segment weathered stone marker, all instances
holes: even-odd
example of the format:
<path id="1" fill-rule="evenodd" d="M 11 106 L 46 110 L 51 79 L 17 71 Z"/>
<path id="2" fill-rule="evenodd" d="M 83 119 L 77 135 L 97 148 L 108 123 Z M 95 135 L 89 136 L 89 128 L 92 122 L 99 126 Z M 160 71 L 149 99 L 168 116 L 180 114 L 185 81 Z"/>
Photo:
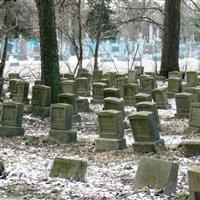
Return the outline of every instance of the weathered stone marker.
<path id="1" fill-rule="evenodd" d="M 103 90 L 103 94 L 104 98 L 111 97 L 121 98 L 120 97 L 120 92 L 119 88 L 106 88 L 104 89 Z"/>
<path id="2" fill-rule="evenodd" d="M 77 112 L 90 112 L 89 103 L 88 99 L 86 98 L 81 98 L 76 100 L 77 102 Z"/>
<path id="3" fill-rule="evenodd" d="M 96 149 L 101 151 L 106 150 L 120 150 L 126 148 L 126 141 L 124 138 L 124 132 L 123 115 L 121 111 L 113 110 L 105 110 L 98 113 L 98 118 L 100 130 L 100 136 L 96 141 Z"/>
<path id="4" fill-rule="evenodd" d="M 138 75 L 136 70 L 129 70 L 128 73 L 128 83 L 136 83 L 137 85 L 138 81 L 137 78 L 138 80 Z"/>
<path id="5" fill-rule="evenodd" d="M 61 158 L 57 157 L 54 161 L 53 166 L 50 172 L 50 177 L 57 177 L 62 178 L 79 181 L 84 181 L 85 179 L 86 172 L 87 168 L 87 162 L 79 160 Z"/>
<path id="6" fill-rule="evenodd" d="M 94 70 L 93 73 L 93 77 L 92 75 L 93 81 L 93 82 L 101 80 L 103 77 L 103 71 L 98 70 Z"/>
<path id="7" fill-rule="evenodd" d="M 155 78 L 150 76 L 144 76 L 142 79 L 142 76 L 140 80 L 141 80 L 140 84 L 142 88 L 142 90 L 144 93 L 148 93 L 151 94 L 152 90 L 155 89 L 156 85 L 155 84 Z"/>
<path id="8" fill-rule="evenodd" d="M 135 99 L 136 103 L 144 102 L 145 101 L 152 101 L 152 95 L 151 94 L 143 93 L 139 93 L 135 95 Z"/>
<path id="9" fill-rule="evenodd" d="M 61 85 L 62 93 L 75 93 L 75 80 L 63 80 L 65 81 L 61 81 Z"/>
<path id="10" fill-rule="evenodd" d="M 93 98 L 91 101 L 91 103 L 96 104 L 103 104 L 104 94 L 104 90 L 107 86 L 107 84 L 103 83 L 97 82 L 92 84 Z"/>
<path id="11" fill-rule="evenodd" d="M 49 139 L 55 142 L 60 144 L 64 144 L 72 142 L 76 142 L 76 136 L 77 138 L 76 132 L 72 130 L 72 117 L 73 109 L 72 105 L 59 103 L 57 104 L 52 104 L 51 107 L 51 122 L 49 134 Z"/>
<path id="12" fill-rule="evenodd" d="M 168 96 L 169 98 L 173 98 L 174 97 L 176 93 L 181 93 L 181 88 L 182 90 L 181 85 L 181 80 L 183 79 L 179 78 L 172 77 L 168 79 Z"/>
<path id="13" fill-rule="evenodd" d="M 135 141 L 133 144 L 133 149 L 136 151 L 144 153 L 149 152 L 157 152 L 165 150 L 165 144 L 163 139 L 160 139 L 160 137 L 155 119 L 155 118 L 152 112 L 145 111 L 141 111 L 139 112 L 135 112 L 132 114 L 128 116 L 133 134 L 133 135 Z"/>
<path id="14" fill-rule="evenodd" d="M 19 79 L 10 79 L 9 82 L 9 87 L 8 88 L 10 93 L 9 97 L 12 98 L 14 97 L 15 93 L 15 87 L 17 82 L 21 80 Z"/>
<path id="15" fill-rule="evenodd" d="M 13 136 L 19 136 L 24 135 L 24 130 L 22 127 L 23 110 L 24 108 L 23 104 L 14 102 L 6 102 L 8 103 L 3 103 L 1 116 L 0 127 L 0 136 L 10 137 Z"/>
<path id="16" fill-rule="evenodd" d="M 192 103 L 191 106 L 189 120 L 189 125 L 190 127 L 195 129 L 195 128 L 199 130 L 200 130 L 200 103 Z"/>
<path id="17" fill-rule="evenodd" d="M 178 78 L 182 79 L 182 72 L 178 71 L 172 71 L 168 73 L 168 77 L 171 78 Z"/>
<path id="18" fill-rule="evenodd" d="M 127 83 L 129 84 L 125 84 L 124 87 L 124 101 L 125 105 L 127 105 L 131 106 L 135 105 L 136 101 L 135 99 L 135 95 L 139 93 L 139 85 L 137 84 L 131 83 Z"/>
<path id="19" fill-rule="evenodd" d="M 136 188 L 140 189 L 147 186 L 152 187 L 155 189 L 159 190 L 163 189 L 163 193 L 170 196 L 172 193 L 176 193 L 177 180 L 178 172 L 179 165 L 175 163 L 167 161 L 151 158 L 144 158 L 140 159 L 138 168 L 136 173 L 135 186 Z"/>
<path id="20" fill-rule="evenodd" d="M 82 77 L 81 78 L 77 78 L 75 81 L 75 93 L 79 96 L 89 96 L 90 94 L 90 87 L 88 78 Z"/>
<path id="21" fill-rule="evenodd" d="M 200 154 L 200 138 L 197 138 L 194 140 L 195 139 L 185 140 L 181 143 L 181 145 L 183 148 L 183 153 L 185 157 L 199 156 Z"/>
<path id="22" fill-rule="evenodd" d="M 120 77 L 122 78 L 117 78 L 116 81 L 115 85 L 117 89 L 118 87 L 120 91 L 120 96 L 123 97 L 124 97 L 124 85 L 128 83 L 128 79 L 124 77 Z"/>
<path id="23" fill-rule="evenodd" d="M 198 85 L 198 73 L 195 71 L 188 71 L 187 74 L 187 84 L 189 87 L 193 87 Z"/>

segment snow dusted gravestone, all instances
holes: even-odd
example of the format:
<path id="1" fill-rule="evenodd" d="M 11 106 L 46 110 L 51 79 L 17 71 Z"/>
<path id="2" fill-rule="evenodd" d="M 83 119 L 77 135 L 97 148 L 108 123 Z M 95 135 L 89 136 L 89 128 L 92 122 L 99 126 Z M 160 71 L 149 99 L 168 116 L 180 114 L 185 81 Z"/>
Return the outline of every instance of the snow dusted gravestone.
<path id="1" fill-rule="evenodd" d="M 155 87 L 155 78 L 150 76 L 144 76 L 142 79 L 142 76 L 140 80 L 141 80 L 140 84 L 142 89 L 142 92 L 146 93 L 150 93 L 151 95 L 152 90 L 155 89 L 156 85 Z"/>
<path id="2" fill-rule="evenodd" d="M 82 77 L 78 78 L 75 80 L 75 92 L 77 96 L 89 96 L 90 94 L 90 87 L 88 78 Z"/>
<path id="3" fill-rule="evenodd" d="M 62 93 L 75 93 L 75 81 L 73 80 L 63 80 L 65 81 L 61 81 L 61 87 Z"/>
<path id="4" fill-rule="evenodd" d="M 84 181 L 85 179 L 86 172 L 87 168 L 87 162 L 79 160 L 72 159 L 68 159 L 56 157 L 53 163 L 53 164 L 52 168 L 50 172 L 50 177 L 57 177 L 62 178 L 79 181 Z"/>
<path id="5" fill-rule="evenodd" d="M 119 88 L 106 88 L 104 89 L 103 90 L 103 94 L 104 98 L 111 97 L 121 98 L 120 97 L 120 92 Z"/>
<path id="6" fill-rule="evenodd" d="M 177 180 L 178 172 L 179 165 L 175 163 L 167 161 L 151 158 L 141 158 L 139 162 L 138 168 L 136 173 L 135 184 L 134 186 L 138 189 L 139 189 L 143 188 L 147 186 L 152 187 L 157 190 L 163 190 L 163 193 L 167 195 L 171 195 L 172 193 L 176 193 Z"/>
<path id="7" fill-rule="evenodd" d="M 14 102 L 6 102 L 8 103 L 3 103 L 2 108 L 1 118 L 0 125 L 0 136 L 10 137 L 13 136 L 19 136 L 24 135 L 24 130 L 22 127 L 22 122 L 24 106 L 23 104 Z"/>
<path id="8" fill-rule="evenodd" d="M 49 135 L 49 139 L 59 144 L 65 144 L 67 143 L 76 142 L 77 135 L 76 132 L 72 130 L 72 117 L 73 109 L 72 105 L 68 104 L 65 104 L 60 103 L 56 104 L 52 104 L 51 107 L 51 121 Z"/>
<path id="9" fill-rule="evenodd" d="M 116 76 L 116 72 L 105 72 L 107 73 L 103 74 L 103 78 L 106 79 L 108 79 L 110 81 L 110 85 L 113 86 L 115 86 Z"/>
<path id="10" fill-rule="evenodd" d="M 152 89 L 152 94 L 153 100 L 157 103 L 157 107 L 163 109 L 169 109 L 170 107 L 170 105 L 168 103 L 167 88 L 165 87 L 160 87 L 162 88 L 157 88 L 153 90 Z"/>
<path id="11" fill-rule="evenodd" d="M 180 93 L 181 93 L 181 81 L 182 79 L 180 78 L 172 77 L 168 79 L 168 97 L 170 98 L 174 98 L 175 94 Z"/>
<path id="12" fill-rule="evenodd" d="M 129 84 L 125 84 L 124 87 L 124 101 L 125 105 L 127 105 L 131 106 L 135 105 L 136 100 L 135 99 L 135 95 L 139 93 L 139 85 L 137 84 L 131 83 L 127 83 Z"/>
<path id="13" fill-rule="evenodd" d="M 192 87 L 194 87 L 198 85 L 198 73 L 195 71 L 188 71 L 186 76 L 187 80 L 187 86 Z"/>
<path id="14" fill-rule="evenodd" d="M 32 101 L 31 108 L 33 115 L 43 117 L 41 118 L 49 117 L 50 113 L 51 94 L 51 88 L 47 86 L 43 85 L 34 85 L 32 89 Z"/>
<path id="15" fill-rule="evenodd" d="M 92 84 L 93 100 L 92 98 L 91 103 L 96 104 L 103 104 L 104 100 L 103 101 L 104 97 L 104 90 L 107 86 L 107 84 L 98 82 Z"/>
<path id="16" fill-rule="evenodd" d="M 135 99 L 136 103 L 144 102 L 145 101 L 152 101 L 152 95 L 151 94 L 143 93 L 139 93 L 135 95 Z"/>
<path id="17" fill-rule="evenodd" d="M 124 132 L 123 115 L 121 111 L 113 110 L 105 110 L 98 113 L 98 118 L 100 130 L 100 136 L 96 141 L 96 149 L 102 151 L 107 150 L 105 151 L 114 150 L 120 150 L 126 148 L 126 141 L 124 138 Z"/>
<path id="18" fill-rule="evenodd" d="M 163 139 L 160 139 L 160 136 L 158 130 L 157 123 L 154 116 L 152 112 L 145 111 L 141 111 L 139 112 L 135 112 L 132 114 L 128 116 L 133 134 L 134 139 L 133 148 L 135 151 L 144 153 L 151 152 L 157 152 L 165 150 L 165 144 Z"/>
<path id="19" fill-rule="evenodd" d="M 15 87 L 15 92 L 14 96 L 12 100 L 15 102 L 17 102 L 25 104 L 29 104 L 28 94 L 29 90 L 29 83 L 25 81 L 21 80 L 19 81 L 17 81 Z"/>
<path id="20" fill-rule="evenodd" d="M 21 80 L 19 79 L 10 79 L 9 82 L 9 90 L 10 94 L 9 97 L 12 98 L 14 97 L 15 93 L 15 87 L 17 82 Z"/>
<path id="21" fill-rule="evenodd" d="M 189 118 L 190 110 L 190 106 L 192 102 L 192 94 L 190 93 L 178 93 L 178 95 L 177 93 L 175 97 L 176 103 L 176 109 L 177 113 L 175 115 L 176 117 L 181 118 Z"/>
<path id="22" fill-rule="evenodd" d="M 138 80 L 138 75 L 136 70 L 129 70 L 128 73 L 128 83 L 133 83 L 137 84 L 138 82 L 137 78 Z"/>
<path id="23" fill-rule="evenodd" d="M 124 85 L 128 83 L 128 79 L 124 77 L 118 77 L 120 78 L 116 78 L 116 80 L 115 84 L 116 88 L 119 88 L 120 92 L 120 96 L 123 97 L 124 97 Z"/>
<path id="24" fill-rule="evenodd" d="M 188 170 L 188 178 L 189 186 L 190 196 L 190 200 L 200 200 L 200 168 L 198 167 L 194 167 Z"/>

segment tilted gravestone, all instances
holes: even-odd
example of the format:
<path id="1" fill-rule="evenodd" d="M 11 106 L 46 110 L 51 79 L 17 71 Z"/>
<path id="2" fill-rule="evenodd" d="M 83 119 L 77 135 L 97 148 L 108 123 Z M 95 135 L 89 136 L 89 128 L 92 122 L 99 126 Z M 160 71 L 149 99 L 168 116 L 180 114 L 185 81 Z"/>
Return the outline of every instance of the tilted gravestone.
<path id="1" fill-rule="evenodd" d="M 168 79 L 168 97 L 170 98 L 174 98 L 175 94 L 180 93 L 181 93 L 182 89 L 181 88 L 181 80 L 183 79 L 179 78 L 172 77 Z"/>
<path id="2" fill-rule="evenodd" d="M 72 159 L 68 159 L 62 158 L 56 157 L 58 158 L 55 158 L 53 165 L 50 172 L 50 177 L 56 177 L 68 179 L 78 181 L 84 181 L 85 179 L 86 172 L 87 168 L 87 162 L 79 160 Z"/>
<path id="3" fill-rule="evenodd" d="M 62 93 L 75 93 L 75 80 L 63 80 L 65 81 L 61 81 L 61 87 Z"/>
<path id="4" fill-rule="evenodd" d="M 107 86 L 107 84 L 98 82 L 92 84 L 92 88 L 93 100 L 92 98 L 91 103 L 96 104 L 103 104 L 104 94 L 104 90 Z"/>
<path id="5" fill-rule="evenodd" d="M 163 193 L 170 196 L 172 193 L 176 193 L 177 179 L 178 175 L 178 171 L 179 165 L 175 163 L 169 161 L 161 160 L 153 158 L 141 158 L 139 162 L 138 168 L 136 174 L 135 182 L 134 186 L 139 189 L 143 188 L 147 186 L 152 187 L 155 189 L 164 191 L 163 192 Z"/>
<path id="6" fill-rule="evenodd" d="M 98 117 L 100 132 L 99 138 L 97 139 L 96 140 L 96 149 L 101 151 L 106 150 L 120 150 L 126 148 L 126 141 L 124 138 L 124 132 L 123 115 L 121 111 L 113 110 L 105 110 L 98 113 Z"/>
<path id="7" fill-rule="evenodd" d="M 106 88 L 104 89 L 103 90 L 103 94 L 104 98 L 111 97 L 121 98 L 120 97 L 120 90 L 117 88 Z"/>
<path id="8" fill-rule="evenodd" d="M 176 111 L 177 111 L 175 115 L 176 117 L 181 118 L 189 118 L 190 110 L 190 106 L 192 102 L 192 94 L 190 93 L 178 93 L 178 95 L 177 93 L 175 97 L 176 103 Z"/>
<path id="9" fill-rule="evenodd" d="M 163 87 L 161 88 L 157 88 L 153 90 L 152 89 L 152 94 L 153 100 L 157 103 L 157 107 L 162 109 L 166 109 L 170 108 L 170 105 L 168 103 L 167 88 Z"/>
<path id="10" fill-rule="evenodd" d="M 77 96 L 89 96 L 90 94 L 90 86 L 88 78 L 82 77 L 78 78 L 75 80 L 75 92 Z"/>
<path id="11" fill-rule="evenodd" d="M 139 93 L 135 95 L 136 104 L 137 103 L 138 103 L 146 101 L 152 101 L 152 95 L 151 94 L 143 93 Z"/>
<path id="12" fill-rule="evenodd" d="M 190 196 L 190 200 L 199 200 L 200 198 L 200 168 L 198 167 L 193 167 L 189 169 L 188 172 L 188 176 L 189 188 Z"/>
<path id="13" fill-rule="evenodd" d="M 73 109 L 72 105 L 68 104 L 58 103 L 56 104 L 52 104 L 51 107 L 51 119 L 49 135 L 49 139 L 59 144 L 64 144 L 72 142 L 76 142 L 77 135 L 75 131 L 72 130 L 72 117 Z"/>
<path id="14" fill-rule="evenodd" d="M 0 124 L 0 136 L 10 137 L 13 136 L 19 136 L 24 135 L 24 130 L 22 127 L 23 110 L 24 108 L 23 104 L 14 102 L 6 102 L 8 103 L 3 103 L 1 117 Z"/>
<path id="15" fill-rule="evenodd" d="M 32 97 L 31 106 L 32 114 L 36 116 L 39 116 L 43 118 L 48 117 L 50 116 L 50 112 L 51 96 L 51 88 L 47 86 L 43 85 L 34 85 L 32 89 Z"/>
<path id="16" fill-rule="evenodd" d="M 19 81 L 17 81 L 15 87 L 15 92 L 14 96 L 12 100 L 15 102 L 17 102 L 22 103 L 26 105 L 27 104 L 29 104 L 28 94 L 29 90 L 29 82 L 28 82 L 21 80 Z"/>
<path id="17" fill-rule="evenodd" d="M 163 139 L 160 139 L 160 137 L 156 123 L 155 119 L 152 112 L 145 111 L 141 111 L 139 112 L 135 112 L 132 114 L 128 116 L 130 123 L 134 139 L 133 148 L 136 151 L 144 153 L 149 152 L 158 152 L 164 150 L 165 150 L 165 144 Z"/>
<path id="18" fill-rule="evenodd" d="M 81 98 L 76 100 L 77 102 L 77 112 L 90 112 L 89 103 L 88 99 L 86 98 Z"/>

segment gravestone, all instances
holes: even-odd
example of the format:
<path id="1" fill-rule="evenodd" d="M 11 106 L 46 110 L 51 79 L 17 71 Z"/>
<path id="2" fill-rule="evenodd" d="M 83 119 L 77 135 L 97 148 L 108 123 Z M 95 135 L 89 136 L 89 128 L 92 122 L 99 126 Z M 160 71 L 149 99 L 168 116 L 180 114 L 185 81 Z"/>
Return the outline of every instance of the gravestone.
<path id="1" fill-rule="evenodd" d="M 150 76 L 156 78 L 156 73 L 154 72 L 145 72 L 145 75 Z"/>
<path id="2" fill-rule="evenodd" d="M 88 99 L 86 98 L 79 98 L 81 99 L 77 99 L 77 112 L 90 112 L 89 103 Z"/>
<path id="3" fill-rule="evenodd" d="M 49 140 L 53 141 L 59 144 L 64 144 L 74 142 L 76 142 L 76 138 L 77 138 L 76 132 L 72 130 L 72 122 L 73 106 L 69 104 L 58 103 L 56 104 L 52 104 L 51 107 L 51 119 L 49 135 Z"/>
<path id="4" fill-rule="evenodd" d="M 61 81 L 61 87 L 62 93 L 75 93 L 75 80 L 63 80 L 65 81 Z"/>
<path id="5" fill-rule="evenodd" d="M 128 116 L 130 123 L 134 139 L 133 148 L 135 151 L 144 153 L 151 152 L 158 152 L 164 150 L 165 150 L 165 144 L 163 139 L 160 139 L 160 137 L 157 126 L 154 116 L 152 112 L 145 111 L 141 111 L 139 112 L 135 112 L 132 114 Z"/>
<path id="6" fill-rule="evenodd" d="M 178 93 L 178 95 L 177 93 L 175 97 L 176 105 L 176 112 L 175 116 L 179 118 L 189 118 L 190 110 L 190 106 L 192 102 L 192 94 L 190 93 Z"/>
<path id="7" fill-rule="evenodd" d="M 68 159 L 56 157 L 55 159 L 49 175 L 51 177 L 56 177 L 68 179 L 78 181 L 84 181 L 85 179 L 86 172 L 87 168 L 87 162 L 79 160 L 72 159 Z"/>
<path id="8" fill-rule="evenodd" d="M 142 66 L 135 66 L 135 70 L 136 70 L 138 75 L 140 76 L 144 74 L 144 67 Z"/>
<path id="9" fill-rule="evenodd" d="M 157 190 L 162 190 L 163 193 L 169 196 L 173 193 L 176 193 L 177 179 L 178 175 L 178 171 L 179 165 L 175 163 L 168 161 L 152 158 L 141 158 L 139 162 L 138 168 L 136 173 L 135 184 L 134 184 L 137 189 L 140 189 L 148 186 Z"/>
<path id="10" fill-rule="evenodd" d="M 194 138 L 196 139 L 184 140 L 181 144 L 181 145 L 183 148 L 183 153 L 185 157 L 199 156 L 200 154 L 200 138 Z"/>
<path id="11" fill-rule="evenodd" d="M 11 98 L 13 98 L 15 94 L 15 87 L 17 82 L 21 80 L 19 79 L 10 79 L 9 82 L 9 87 L 8 88 L 10 93 L 9 96 Z"/>
<path id="12" fill-rule="evenodd" d="M 175 96 L 175 94 L 180 93 L 181 93 L 181 78 L 178 78 L 172 77 L 168 79 L 168 97 L 170 98 L 174 98 Z"/>
<path id="13" fill-rule="evenodd" d="M 154 119 L 156 122 L 158 129 L 160 129 L 160 121 L 158 113 L 157 104 L 158 103 L 148 101 L 137 103 L 136 106 L 135 104 L 137 112 L 142 111 L 148 111 L 153 113 Z"/>
<path id="14" fill-rule="evenodd" d="M 29 104 L 28 94 L 29 90 L 29 82 L 28 82 L 21 80 L 19 81 L 17 81 L 15 87 L 15 92 L 14 96 L 12 100 L 15 102 L 22 103 L 26 105 L 27 104 Z"/>
<path id="15" fill-rule="evenodd" d="M 0 99 L 3 95 L 3 88 L 4 82 L 4 78 L 0 78 Z"/>
<path id="16" fill-rule="evenodd" d="M 186 78 L 187 76 L 187 85 L 190 87 L 194 87 L 198 85 L 198 73 L 195 71 L 188 71 L 187 74 Z"/>
<path id="17" fill-rule="evenodd" d="M 139 93 L 139 85 L 137 84 L 131 83 L 127 83 L 129 84 L 125 84 L 124 87 L 124 101 L 125 105 L 127 105 L 131 106 L 135 105 L 136 102 L 135 95 Z"/>
<path id="18" fill-rule="evenodd" d="M 192 128 L 199 130 L 200 130 L 200 103 L 191 103 L 190 113 L 189 118 L 189 127 Z"/>
<path id="19" fill-rule="evenodd" d="M 104 89 L 103 90 L 103 94 L 104 98 L 111 97 L 121 98 L 120 97 L 120 92 L 119 88 L 106 88 Z"/>
<path id="20" fill-rule="evenodd" d="M 168 103 L 167 88 L 163 87 L 159 88 L 157 88 L 153 90 L 152 89 L 152 94 L 153 100 L 157 103 L 157 107 L 163 109 L 169 109 L 170 107 L 170 105 Z"/>
<path id="21" fill-rule="evenodd" d="M 168 77 L 171 78 L 178 78 L 182 79 L 182 72 L 178 71 L 172 71 L 168 73 Z"/>
<path id="22" fill-rule="evenodd" d="M 123 77 L 119 78 L 117 78 L 116 81 L 115 85 L 117 89 L 118 87 L 120 91 L 120 96 L 123 97 L 124 97 L 124 85 L 127 84 L 127 80 L 128 82 L 127 78 Z"/>
<path id="23" fill-rule="evenodd" d="M 99 138 L 97 139 L 96 140 L 96 149 L 101 151 L 106 150 L 120 150 L 126 148 L 126 141 L 124 138 L 124 132 L 123 115 L 121 111 L 113 110 L 105 110 L 98 113 L 98 117 L 100 132 Z"/>
<path id="24" fill-rule="evenodd" d="M 19 136 L 24 135 L 24 130 L 22 127 L 23 111 L 24 107 L 23 104 L 14 102 L 6 102 L 8 103 L 3 103 L 2 108 L 0 123 L 0 136 L 8 137 L 15 136 Z"/>
<path id="25" fill-rule="evenodd" d="M 198 87 L 185 87 L 183 91 L 187 93 L 191 93 L 192 95 L 192 102 L 200 102 L 200 88 Z"/>
<path id="26" fill-rule="evenodd" d="M 139 93 L 135 95 L 135 99 L 136 103 L 144 102 L 145 101 L 152 101 L 152 95 L 151 94 L 143 93 Z"/>
<path id="27" fill-rule="evenodd" d="M 103 71 L 98 70 L 94 70 L 93 73 L 93 82 L 100 80 L 103 78 Z"/>
<path id="28" fill-rule="evenodd" d="M 108 72 L 104 74 L 103 75 L 103 79 L 106 79 L 110 81 L 110 85 L 113 86 L 115 86 L 116 76 L 116 72 Z"/>
<path id="29" fill-rule="evenodd" d="M 190 200 L 200 200 L 200 168 L 198 167 L 193 167 L 188 170 L 188 178 L 189 188 L 190 196 Z"/>
<path id="30" fill-rule="evenodd" d="M 77 103 L 75 94 L 71 93 L 63 93 L 58 95 L 58 99 L 59 103 L 69 104 L 72 105 L 73 109 L 73 113 L 72 117 L 73 119 L 73 123 L 79 123 L 81 122 L 81 118 L 79 114 L 77 114 Z"/>
<path id="31" fill-rule="evenodd" d="M 75 81 L 75 92 L 77 95 L 78 96 L 85 96 L 83 97 L 88 96 L 90 95 L 90 88 L 89 81 L 88 79 L 84 77 L 80 77 L 81 78 L 77 78 Z"/>
<path id="32" fill-rule="evenodd" d="M 91 103 L 96 104 L 103 104 L 104 94 L 104 90 L 107 86 L 107 84 L 98 82 L 92 84 L 92 88 L 93 100 L 92 98 Z"/>
<path id="33" fill-rule="evenodd" d="M 20 77 L 19 73 L 9 73 L 8 76 L 9 80 L 14 79 L 20 79 Z"/>
<path id="34" fill-rule="evenodd" d="M 138 75 L 136 70 L 129 70 L 128 73 L 128 83 L 133 83 L 137 84 L 138 82 L 137 78 L 138 80 Z"/>
<path id="35" fill-rule="evenodd" d="M 43 85 L 36 85 L 32 87 L 32 99 L 31 106 L 32 114 L 36 116 L 39 116 L 43 118 L 48 117 L 50 116 L 50 112 L 51 96 L 51 88 L 47 86 Z"/>
<path id="36" fill-rule="evenodd" d="M 151 95 L 152 90 L 155 89 L 156 85 L 155 87 L 155 78 L 150 76 L 144 76 L 144 77 L 139 80 L 141 80 L 140 84 L 143 92 L 146 93 L 150 93 Z"/>
<path id="37" fill-rule="evenodd" d="M 69 79 L 70 80 L 74 80 L 74 74 L 66 73 L 62 75 L 64 76 L 62 77 Z"/>

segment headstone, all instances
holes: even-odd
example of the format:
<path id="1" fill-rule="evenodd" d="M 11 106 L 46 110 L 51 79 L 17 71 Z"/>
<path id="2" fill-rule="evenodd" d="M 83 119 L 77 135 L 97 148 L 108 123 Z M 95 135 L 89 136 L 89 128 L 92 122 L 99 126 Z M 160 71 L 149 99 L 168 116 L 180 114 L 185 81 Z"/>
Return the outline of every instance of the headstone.
<path id="1" fill-rule="evenodd" d="M 61 81 L 61 87 L 62 93 L 75 93 L 75 81 L 73 80 L 63 80 L 65 81 Z"/>
<path id="2" fill-rule="evenodd" d="M 61 158 L 57 157 L 54 161 L 53 166 L 50 172 L 50 177 L 56 177 L 68 179 L 78 181 L 84 181 L 85 179 L 86 172 L 87 168 L 87 164 L 85 161 L 70 159 Z"/>
<path id="3" fill-rule="evenodd" d="M 127 80 L 128 82 L 127 78 L 123 77 L 119 78 L 117 78 L 116 81 L 116 88 L 119 88 L 120 92 L 120 96 L 123 97 L 124 97 L 124 85 L 127 84 Z"/>
<path id="4" fill-rule="evenodd" d="M 106 88 L 104 89 L 103 90 L 103 94 L 104 98 L 111 97 L 121 98 L 120 97 L 120 92 L 119 88 Z"/>
<path id="5" fill-rule="evenodd" d="M 172 71 L 168 73 L 168 78 L 178 78 L 182 79 L 182 72 L 178 71 Z"/>
<path id="6" fill-rule="evenodd" d="M 76 132 L 72 130 L 72 122 L 73 106 L 69 104 L 58 103 L 56 104 L 52 104 L 51 107 L 51 121 L 49 135 L 49 139 L 59 144 L 64 144 L 72 142 L 76 142 L 76 136 L 77 138 Z"/>
<path id="7" fill-rule="evenodd" d="M 168 79 L 168 97 L 170 98 L 172 98 L 176 95 L 174 94 L 181 93 L 181 78 L 178 78 L 172 77 Z"/>
<path id="8" fill-rule="evenodd" d="M 90 94 L 90 89 L 89 80 L 87 78 L 83 77 L 79 78 L 78 77 L 75 81 L 75 93 L 79 96 L 89 96 Z"/>
<path id="9" fill-rule="evenodd" d="M 200 102 L 200 88 L 198 87 L 185 87 L 183 91 L 187 93 L 191 93 L 192 95 L 192 102 Z"/>
<path id="10" fill-rule="evenodd" d="M 26 105 L 27 104 L 29 104 L 28 94 L 29 90 L 29 82 L 28 82 L 21 80 L 19 81 L 17 81 L 15 87 L 15 92 L 14 96 L 12 100 L 15 102 L 22 103 Z"/>
<path id="11" fill-rule="evenodd" d="M 177 179 L 178 175 L 178 171 L 179 165 L 175 163 L 168 161 L 152 158 L 143 158 L 141 159 L 140 159 L 138 168 L 136 173 L 135 184 L 134 184 L 137 189 L 140 189 L 145 187 L 148 186 L 157 190 L 162 190 L 163 193 L 169 196 L 173 193 L 176 193 Z"/>
<path id="12" fill-rule="evenodd" d="M 107 87 L 107 84 L 98 82 L 92 84 L 92 88 L 93 100 L 92 98 L 91 103 L 96 104 L 103 104 L 104 94 L 104 92 L 103 92 L 106 87 Z"/>
<path id="13" fill-rule="evenodd" d="M 3 95 L 3 88 L 4 82 L 4 78 L 0 78 L 0 97 L 4 96 Z"/>
<path id="14" fill-rule="evenodd" d="M 142 91 L 145 93 L 150 93 L 151 95 L 152 90 L 155 89 L 155 78 L 150 76 L 146 76 L 140 79 L 141 81 L 140 85 L 141 84 Z"/>
<path id="15" fill-rule="evenodd" d="M 133 83 L 137 84 L 138 82 L 137 78 L 138 80 L 138 75 L 136 70 L 129 70 L 128 73 L 128 83 Z"/>
<path id="16" fill-rule="evenodd" d="M 9 82 L 9 87 L 8 88 L 10 93 L 9 97 L 12 98 L 14 97 L 15 93 L 15 87 L 17 82 L 21 80 L 19 79 L 10 79 Z"/>
<path id="17" fill-rule="evenodd" d="M 135 95 L 135 99 L 136 103 L 138 103 L 146 101 L 152 101 L 152 97 L 151 94 L 143 93 L 139 93 Z"/>
<path id="18" fill-rule="evenodd" d="M 62 75 L 64 76 L 62 77 L 69 79 L 70 80 L 74 80 L 74 74 L 66 73 Z"/>
<path id="19" fill-rule="evenodd" d="M 98 70 L 94 70 L 93 73 L 93 82 L 100 80 L 103 78 L 103 71 Z"/>
<path id="20" fill-rule="evenodd" d="M 170 105 L 168 103 L 167 88 L 163 87 L 159 88 L 157 88 L 153 90 L 152 89 L 152 94 L 153 100 L 157 103 L 157 107 L 162 109 L 166 109 L 170 108 Z"/>
<path id="21" fill-rule="evenodd" d="M 96 141 L 96 149 L 101 151 L 106 150 L 120 150 L 126 148 L 126 141 L 124 138 L 124 132 L 123 115 L 121 111 L 113 110 L 105 110 L 98 113 L 98 118 L 100 130 L 100 136 Z"/>
<path id="22" fill-rule="evenodd" d="M 187 84 L 189 87 L 193 87 L 198 85 L 198 73 L 195 71 L 188 71 L 187 74 Z"/>
<path id="23" fill-rule="evenodd" d="M 48 117 L 50 116 L 50 112 L 51 96 L 51 88 L 47 86 L 43 85 L 36 85 L 32 87 L 32 100 L 31 104 L 32 114 L 36 116 L 39 116 L 43 118 Z"/>
<path id="24" fill-rule="evenodd" d="M 82 99 L 77 99 L 77 112 L 90 112 L 89 103 L 88 99 L 86 98 L 80 98 Z"/>
<path id="25" fill-rule="evenodd" d="M 106 79 L 110 81 L 110 85 L 113 86 L 115 86 L 116 76 L 116 72 L 108 72 L 104 74 L 103 75 L 103 79 Z"/>
<path id="26" fill-rule="evenodd" d="M 145 111 L 141 111 L 139 112 L 135 112 L 132 114 L 128 116 L 133 134 L 134 139 L 135 141 L 133 144 L 133 149 L 136 151 L 144 153 L 149 152 L 158 152 L 164 150 L 165 150 L 165 144 L 163 139 L 160 139 L 160 136 L 158 131 L 157 124 L 155 120 L 155 118 L 152 112 Z"/>
<path id="27" fill-rule="evenodd" d="M 190 106 L 192 102 L 192 94 L 190 93 L 178 93 L 178 95 L 177 93 L 175 97 L 176 103 L 176 112 L 175 116 L 179 118 L 189 118 L 190 110 Z"/>
<path id="28" fill-rule="evenodd" d="M 197 139 L 184 140 L 181 144 L 181 145 L 183 148 L 183 153 L 185 157 L 199 156 L 200 154 L 200 138 L 195 138 Z"/>
<path id="29" fill-rule="evenodd" d="M 144 74 L 144 67 L 142 66 L 135 66 L 135 69 L 140 77 L 142 75 Z"/>
<path id="30" fill-rule="evenodd" d="M 135 95 L 139 93 L 139 85 L 137 84 L 131 83 L 127 83 L 129 84 L 125 84 L 124 87 L 124 101 L 125 105 L 127 105 L 131 106 L 135 105 L 136 102 Z"/>
<path id="31" fill-rule="evenodd" d="M 190 168 L 188 171 L 188 176 L 189 188 L 190 196 L 190 200 L 200 200 L 200 186 L 199 188 L 200 184 L 200 168 L 198 167 L 192 167 L 194 168 Z"/>
<path id="32" fill-rule="evenodd" d="M 20 79 L 20 77 L 19 73 L 9 73 L 8 76 L 9 80 L 14 79 Z"/>
<path id="33" fill-rule="evenodd" d="M 110 87 L 110 80 L 108 79 L 101 79 L 95 82 L 103 83 L 107 85 L 107 87 Z"/>
<path id="34" fill-rule="evenodd" d="M 192 128 L 199 130 L 200 130 L 200 103 L 191 103 L 190 113 L 189 118 L 189 127 Z"/>
<path id="35" fill-rule="evenodd" d="M 14 102 L 6 102 L 8 103 L 3 103 L 1 117 L 0 124 L 0 136 L 8 137 L 15 136 L 19 136 L 24 135 L 24 130 L 22 127 L 23 111 L 24 107 L 23 104 Z"/>

